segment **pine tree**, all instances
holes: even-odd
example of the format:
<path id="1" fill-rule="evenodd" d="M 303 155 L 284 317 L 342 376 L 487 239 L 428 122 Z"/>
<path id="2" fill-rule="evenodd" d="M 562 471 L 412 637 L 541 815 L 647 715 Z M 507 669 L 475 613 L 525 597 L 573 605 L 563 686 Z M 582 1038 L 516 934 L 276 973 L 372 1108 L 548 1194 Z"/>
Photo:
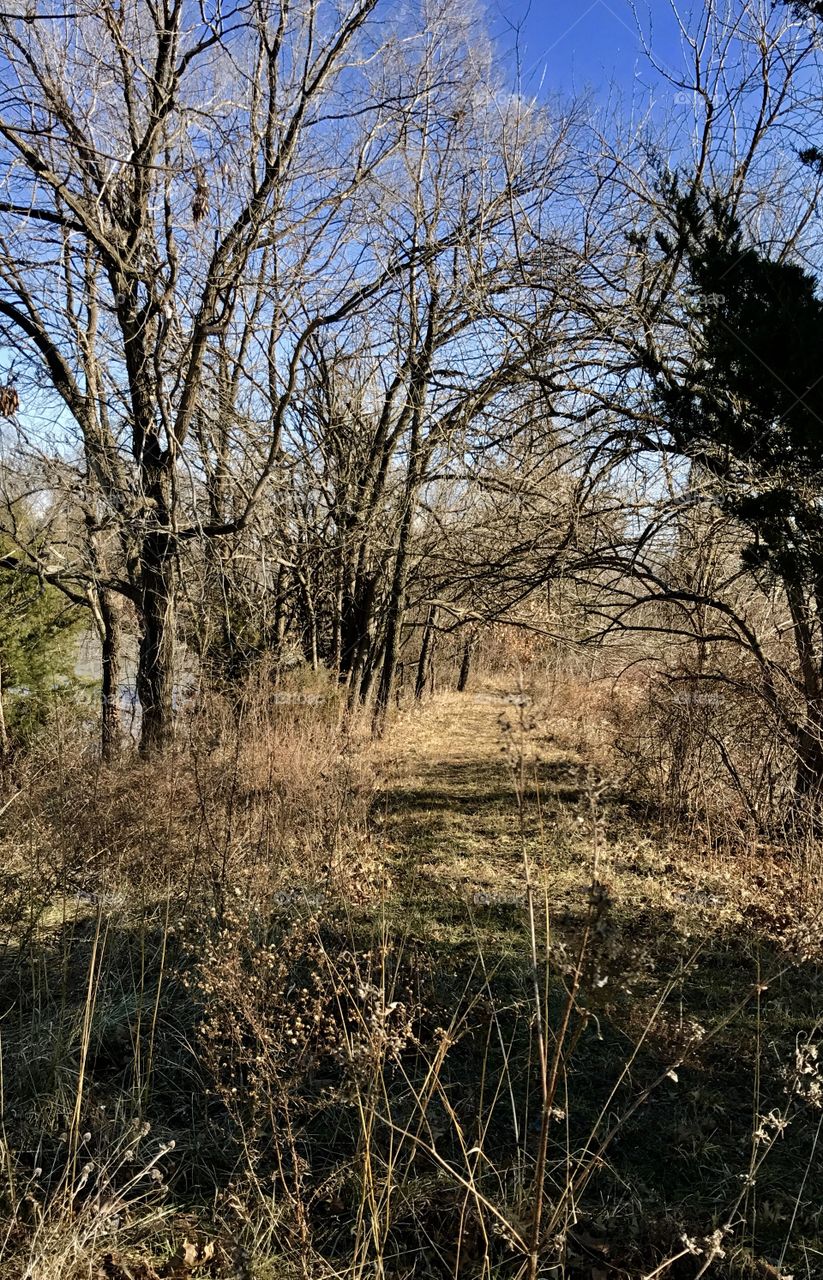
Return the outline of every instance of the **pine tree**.
<path id="1" fill-rule="evenodd" d="M 806 717 L 796 728 L 799 791 L 823 793 L 823 375 L 823 310 L 815 277 L 795 262 L 770 259 L 746 240 L 738 219 L 719 199 L 691 196 L 678 200 L 679 242 L 670 252 L 680 254 L 687 269 L 686 309 L 694 352 L 687 374 L 674 381 L 660 368 L 652 369 L 669 434 L 678 451 L 714 479 L 718 504 L 749 532 L 742 556 L 751 568 L 782 587 L 790 612 L 799 666 L 798 686 L 805 699 Z"/>
<path id="2" fill-rule="evenodd" d="M 5 751 L 9 742 L 25 740 L 43 721 L 51 697 L 57 692 L 70 689 L 73 680 L 74 656 L 77 633 L 83 621 L 81 611 L 69 602 L 58 588 L 43 583 L 35 576 L 10 567 L 0 567 L 0 676 L 2 695 L 0 710 L 0 740 Z M 0 556 L 13 555 L 13 550 L 0 535 Z"/>

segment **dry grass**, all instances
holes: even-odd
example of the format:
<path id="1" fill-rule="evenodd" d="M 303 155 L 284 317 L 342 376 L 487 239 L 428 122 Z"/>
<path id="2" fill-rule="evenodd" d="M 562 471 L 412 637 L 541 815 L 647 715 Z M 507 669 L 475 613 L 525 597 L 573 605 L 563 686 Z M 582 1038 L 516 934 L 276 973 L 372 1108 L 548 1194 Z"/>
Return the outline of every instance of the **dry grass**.
<path id="1" fill-rule="evenodd" d="M 237 711 L 216 703 L 199 709 L 162 772 L 131 759 L 112 772 L 94 766 L 80 726 L 57 726 L 8 783 L 13 801 L 2 817 L 5 864 L 2 969 L 2 1276 L 36 1280 L 209 1275 L 261 1277 L 552 1276 L 561 1278 L 815 1275 L 822 1247 L 819 1132 L 820 898 L 816 880 L 793 858 L 700 844 L 627 796 L 605 689 L 494 684 L 402 714 L 379 749 L 339 717 L 335 702 L 267 702 L 257 689 Z"/>

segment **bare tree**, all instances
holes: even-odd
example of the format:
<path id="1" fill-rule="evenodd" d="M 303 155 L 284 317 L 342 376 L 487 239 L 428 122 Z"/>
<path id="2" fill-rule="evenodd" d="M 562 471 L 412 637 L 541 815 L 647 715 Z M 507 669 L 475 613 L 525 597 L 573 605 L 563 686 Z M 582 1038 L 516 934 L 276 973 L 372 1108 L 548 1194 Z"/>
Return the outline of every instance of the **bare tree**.
<path id="1" fill-rule="evenodd" d="M 293 392 L 302 350 L 313 333 L 375 295 L 395 266 L 348 256 L 343 211 L 359 186 L 373 180 L 398 145 L 408 105 L 402 88 L 372 74 L 366 24 L 378 0 L 354 0 L 341 11 L 318 0 L 256 5 L 207 18 L 175 0 L 158 8 L 135 0 L 127 5 L 82 6 L 68 18 L 45 10 L 33 21 L 6 11 L 0 22 L 0 46 L 7 74 L 0 109 L 3 198 L 0 204 L 0 315 L 3 341 L 12 352 L 23 404 L 18 417 L 26 436 L 38 411 L 51 419 L 51 451 L 76 458 L 78 485 L 93 486 L 105 510 L 89 530 L 116 529 L 118 553 L 107 587 L 134 602 L 141 623 L 138 690 L 143 713 L 142 748 L 162 748 L 171 733 L 178 562 L 184 543 L 233 533 L 246 524 L 278 461 L 280 428 Z M 218 499 L 229 446 L 244 418 L 264 431 L 244 453 L 241 495 L 228 516 Z M 206 514 L 199 499 L 205 487 L 212 509 Z"/>

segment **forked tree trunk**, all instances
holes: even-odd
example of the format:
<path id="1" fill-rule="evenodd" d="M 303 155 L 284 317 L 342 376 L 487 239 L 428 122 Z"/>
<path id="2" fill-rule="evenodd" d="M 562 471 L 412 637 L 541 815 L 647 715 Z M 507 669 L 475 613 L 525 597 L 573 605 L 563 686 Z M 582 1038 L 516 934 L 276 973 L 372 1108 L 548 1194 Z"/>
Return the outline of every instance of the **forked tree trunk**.
<path id="1" fill-rule="evenodd" d="M 433 347 L 435 339 L 434 318 L 435 308 L 432 303 L 424 345 L 423 359 L 414 376 L 411 397 L 412 406 L 407 471 L 390 594 L 388 603 L 383 650 L 383 659 L 372 724 L 373 735 L 382 735 L 393 690 L 402 644 L 402 632 L 405 618 L 407 586 L 410 560 L 412 527 L 418 491 L 425 468 L 425 459 L 421 448 L 425 401 Z"/>
<path id="2" fill-rule="evenodd" d="M 340 679 L 349 685 L 351 702 L 357 699 L 360 682 L 371 646 L 374 627 L 374 618 L 377 589 L 380 578 L 379 572 L 370 572 L 361 563 L 349 582 L 345 585 L 341 611 L 341 652 Z"/>
<path id="3" fill-rule="evenodd" d="M 368 702 L 383 649 L 383 645 L 376 628 L 375 607 L 377 575 L 375 574 L 369 581 L 358 608 L 359 629 L 352 645 L 353 656 L 349 660 L 349 667 L 346 677 L 348 685 L 348 706 L 351 711 L 359 704 L 364 705 Z M 344 648 L 344 667 L 346 661 Z"/>

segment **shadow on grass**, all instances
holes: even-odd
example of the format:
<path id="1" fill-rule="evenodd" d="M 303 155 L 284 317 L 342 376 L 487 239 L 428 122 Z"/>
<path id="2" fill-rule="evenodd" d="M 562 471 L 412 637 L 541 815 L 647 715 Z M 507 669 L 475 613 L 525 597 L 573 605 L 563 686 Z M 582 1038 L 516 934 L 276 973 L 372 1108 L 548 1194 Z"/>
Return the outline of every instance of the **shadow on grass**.
<path id="1" fill-rule="evenodd" d="M 316 922 L 281 912 L 269 920 L 234 924 L 233 947 L 247 950 L 248 989 L 226 995 L 226 1025 L 243 1016 L 243 1000 L 260 999 L 257 1042 L 253 1018 L 218 1053 L 203 1054 L 202 1025 L 209 1008 L 192 976 L 204 955 L 230 957 L 218 923 L 170 936 L 156 925 L 83 920 L 54 930 L 24 954 L 7 951 L 0 976 L 4 1022 L 5 1100 L 6 1138 L 18 1169 L 41 1167 L 44 1194 L 59 1172 L 82 1073 L 79 1119 L 84 1159 L 103 1162 L 129 1123 L 149 1122 L 153 1141 L 176 1143 L 167 1174 L 178 1213 L 208 1221 L 212 1205 L 241 1184 L 271 1187 L 293 1202 L 299 1182 L 316 1248 L 343 1267 L 363 1196 L 363 1096 L 376 1098 L 369 1159 L 378 1168 L 391 1162 L 400 1189 L 387 1243 L 408 1265 L 424 1256 L 435 1273 L 452 1246 L 463 1194 L 440 1162 L 467 1174 L 467 1149 L 486 1153 L 472 1168 L 482 1192 L 514 1214 L 527 1201 L 540 1124 L 531 967 L 523 912 L 516 908 L 473 912 L 478 940 L 417 938 L 369 909 L 338 906 Z M 797 1037 L 814 1031 L 820 1012 L 821 975 L 816 966 L 795 966 L 783 974 L 661 1084 L 620 1129 L 574 1207 L 579 1220 L 605 1223 L 611 1236 L 624 1238 L 623 1259 L 658 1256 L 649 1223 L 707 1236 L 736 1198 L 749 1163 L 755 1117 L 783 1107 Z M 706 939 L 696 967 L 685 964 L 698 939 L 677 935 L 673 920 L 636 918 L 620 903 L 595 938 L 571 1025 L 576 1051 L 563 1065 L 560 1111 L 548 1144 L 550 1200 L 591 1153 L 587 1139 L 604 1110 L 603 1134 L 681 1052 L 683 1039 L 696 1024 L 711 1030 L 763 978 L 785 967 L 780 953 L 742 931 Z M 411 1033 L 379 1061 L 377 1093 L 358 1063 L 311 1042 L 293 1046 L 284 1032 L 294 1014 L 293 991 L 315 970 L 331 984 L 323 1013 L 351 1033 L 357 1017 L 330 976 L 345 964 L 372 976 L 378 949 L 386 993 L 406 1005 Z M 793 1213 L 796 1264 L 801 1241 L 820 1242 L 820 1157 L 814 1155 L 815 1112 L 802 1106 L 764 1166 L 748 1225 L 757 1252 L 777 1258 Z M 305 933 L 275 988 L 256 987 L 258 946 L 278 948 Z M 558 1027 L 565 998 L 562 951 L 556 951 L 549 1000 L 551 1026 Z M 648 1033 L 650 1011 L 665 980 L 682 964 L 683 974 Z M 276 1045 L 263 1095 L 251 1065 Z M 425 1094 L 446 1027 L 451 1044 L 439 1070 L 437 1088 Z M 501 1275 L 517 1271 L 501 1240 L 495 1254 Z M 578 929 L 557 938 L 573 957 Z M 317 970 L 318 944 L 335 965 Z M 85 1034 L 90 972 L 94 999 Z M 422 1146 L 396 1135 L 421 1134 Z M 631 1068 L 613 1089 L 630 1057 Z"/>

